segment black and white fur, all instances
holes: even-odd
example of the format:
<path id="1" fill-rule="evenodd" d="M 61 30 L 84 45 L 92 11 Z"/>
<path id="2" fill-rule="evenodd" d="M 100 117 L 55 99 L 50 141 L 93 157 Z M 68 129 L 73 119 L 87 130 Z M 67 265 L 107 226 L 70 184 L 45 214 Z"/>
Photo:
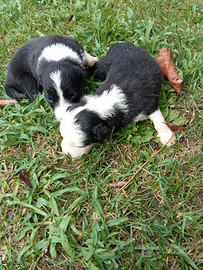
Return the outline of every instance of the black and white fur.
<path id="1" fill-rule="evenodd" d="M 16 51 L 9 62 L 5 88 L 7 95 L 17 100 L 26 99 L 33 101 L 36 97 L 38 93 L 44 91 L 47 100 L 53 108 L 56 119 L 60 121 L 66 110 L 71 104 L 79 101 L 81 96 L 83 87 L 84 71 L 85 66 L 92 67 L 98 58 L 90 56 L 77 41 L 71 38 L 58 35 L 51 35 L 49 36 L 35 38 L 26 43 Z"/>
<path id="2" fill-rule="evenodd" d="M 167 126 L 158 106 L 159 104 L 159 96 L 161 89 L 163 76 L 159 66 L 146 50 L 135 46 L 131 43 L 127 42 L 113 45 L 105 57 L 95 64 L 93 68 L 97 71 L 96 78 L 106 81 L 98 88 L 96 92 L 90 95 L 85 95 L 78 104 L 69 107 L 60 124 L 60 132 L 63 138 L 61 145 L 63 153 L 69 153 L 73 158 L 81 156 L 87 153 L 92 148 L 92 144 L 96 142 L 100 142 L 111 134 L 113 128 L 117 129 L 126 124 L 143 120 L 148 119 L 152 120 L 157 131 L 162 144 L 166 145 L 173 133 Z M 173 137 L 168 146 L 175 143 L 175 137 Z"/>

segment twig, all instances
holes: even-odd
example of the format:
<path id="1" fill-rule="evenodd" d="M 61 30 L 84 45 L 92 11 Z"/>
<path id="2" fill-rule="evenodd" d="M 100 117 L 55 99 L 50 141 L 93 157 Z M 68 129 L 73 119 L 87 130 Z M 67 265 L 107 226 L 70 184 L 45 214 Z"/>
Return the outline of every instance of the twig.
<path id="1" fill-rule="evenodd" d="M 132 177 L 126 182 L 125 183 L 122 187 L 122 188 L 117 191 L 119 192 L 125 188 L 134 178 L 142 169 L 149 161 L 150 160 L 148 160 L 144 162 L 142 166 L 138 169 Z M 174 136 L 175 135 L 173 132 L 173 134 L 166 144 L 166 145 L 163 145 L 159 150 L 154 153 L 151 157 L 154 158 L 155 156 L 156 155 L 168 144 Z"/>
<path id="2" fill-rule="evenodd" d="M 6 127 L 2 130 L 0 132 L 1 133 L 6 130 L 9 129 L 9 126 Z"/>
<path id="3" fill-rule="evenodd" d="M 122 182 L 114 183 L 110 183 L 104 187 L 114 188 L 119 187 L 123 187 L 121 186 L 125 185 L 126 182 L 124 181 L 120 181 Z M 90 186 L 89 185 L 88 190 L 92 190 L 96 187 L 94 186 Z"/>
<path id="4" fill-rule="evenodd" d="M 175 35 L 170 42 L 169 46 L 169 50 L 171 47 L 172 41 L 177 38 L 176 37 Z"/>

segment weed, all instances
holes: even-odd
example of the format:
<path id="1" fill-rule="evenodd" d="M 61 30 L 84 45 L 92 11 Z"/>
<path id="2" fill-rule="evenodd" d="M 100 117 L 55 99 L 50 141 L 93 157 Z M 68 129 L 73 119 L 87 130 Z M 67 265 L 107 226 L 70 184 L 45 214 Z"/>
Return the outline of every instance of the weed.
<path id="1" fill-rule="evenodd" d="M 0 230 L 0 269 L 14 270 L 19 269 L 86 269 L 90 270 L 103 269 L 203 269 L 202 241 L 203 223 L 202 217 L 203 175 L 202 105 L 203 101 L 203 54 L 202 50 L 203 30 L 203 9 L 201 1 L 156 1 L 107 0 L 101 1 L 29 0 L 8 1 L 2 0 L 0 8 L 1 23 L 0 28 L 1 62 L 0 71 L 0 98 L 7 98 L 3 87 L 6 77 L 8 61 L 17 48 L 32 38 L 55 33 L 70 36 L 78 40 L 89 53 L 100 58 L 104 57 L 111 45 L 118 42 L 129 41 L 148 50 L 155 59 L 161 48 L 171 48 L 173 62 L 180 76 L 184 81 L 183 94 L 179 96 L 166 80 L 160 96 L 160 108 L 167 122 L 184 125 L 188 128 L 181 134 L 176 134 L 178 142 L 176 146 L 164 149 L 152 159 L 150 156 L 161 148 L 151 121 L 127 125 L 102 144 L 95 145 L 91 153 L 81 158 L 72 160 L 70 156 L 63 156 L 61 152 L 59 126 L 49 105 L 41 93 L 30 105 L 25 99 L 21 103 L 0 108 L 0 213 L 1 217 Z M 108 184 L 129 180 L 146 160 L 150 160 L 143 169 L 122 193 L 116 188 L 110 188 Z M 93 93 L 100 83 L 88 77 L 85 82 L 86 92 Z M 28 188 L 18 177 L 22 171 L 28 172 L 33 189 Z"/>

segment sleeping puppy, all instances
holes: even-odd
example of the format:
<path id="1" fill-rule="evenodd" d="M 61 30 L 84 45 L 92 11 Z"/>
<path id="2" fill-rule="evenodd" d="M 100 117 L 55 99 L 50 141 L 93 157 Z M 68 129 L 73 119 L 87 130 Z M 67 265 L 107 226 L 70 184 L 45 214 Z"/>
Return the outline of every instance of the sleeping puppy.
<path id="1" fill-rule="evenodd" d="M 71 38 L 57 35 L 51 35 L 49 36 L 35 38 L 25 44 L 16 51 L 9 62 L 5 88 L 7 95 L 17 100 L 26 99 L 33 101 L 36 97 L 38 93 L 44 91 L 47 100 L 53 108 L 56 119 L 60 121 L 66 110 L 71 104 L 79 101 L 81 96 L 83 87 L 84 71 L 85 66 L 92 67 L 97 60 L 97 58 L 89 55 L 77 41 Z"/>
<path id="2" fill-rule="evenodd" d="M 69 153 L 73 158 L 82 156 L 87 153 L 92 147 L 92 143 L 102 142 L 106 137 L 110 135 L 113 129 L 118 129 L 122 126 L 129 123 L 150 119 L 152 120 L 157 131 L 162 144 L 166 145 L 173 133 L 164 122 L 164 118 L 158 107 L 159 103 L 159 96 L 161 89 L 163 76 L 159 66 L 146 50 L 135 46 L 131 43 L 127 42 L 113 45 L 105 57 L 94 65 L 93 69 L 96 69 L 96 79 L 105 80 L 103 84 L 99 87 L 95 93 L 83 97 L 78 104 L 69 107 L 62 120 L 60 126 L 60 132 L 63 138 L 61 145 L 63 153 Z M 175 138 L 174 136 L 168 144 L 168 146 L 175 143 Z"/>

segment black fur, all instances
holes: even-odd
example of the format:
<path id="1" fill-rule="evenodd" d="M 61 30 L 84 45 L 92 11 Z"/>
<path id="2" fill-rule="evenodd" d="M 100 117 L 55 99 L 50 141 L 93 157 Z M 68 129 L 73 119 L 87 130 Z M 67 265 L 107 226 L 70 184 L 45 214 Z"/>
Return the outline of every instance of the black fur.
<path id="1" fill-rule="evenodd" d="M 101 60 L 95 63 L 91 70 L 97 80 L 105 80 L 103 84 L 98 88 L 96 92 L 91 95 L 100 96 L 107 88 L 110 92 L 112 85 L 117 85 L 125 95 L 127 100 L 127 104 L 129 112 L 127 114 L 117 108 L 114 108 L 114 114 L 109 116 L 106 120 L 102 119 L 97 115 L 90 111 L 84 110 L 77 115 L 77 122 L 81 124 L 81 128 L 86 134 L 88 143 L 100 142 L 110 134 L 113 128 L 117 129 L 126 124 L 133 122 L 133 119 L 142 113 L 147 117 L 158 109 L 159 97 L 163 80 L 163 76 L 160 67 L 145 49 L 135 46 L 130 42 L 114 44 L 109 50 L 106 56 Z M 80 106 L 85 102 L 81 100 L 81 103 L 74 105 L 70 110 Z M 95 131 L 96 130 L 97 135 L 95 138 Z"/>
<path id="2" fill-rule="evenodd" d="M 159 66 L 146 50 L 135 46 L 131 43 L 127 42 L 113 45 L 105 57 L 94 65 L 91 72 L 96 73 L 95 77 L 100 80 L 105 80 L 103 84 L 98 88 L 96 92 L 90 95 L 86 95 L 81 98 L 80 102 L 69 107 L 61 122 L 60 128 L 60 132 L 63 138 L 61 145 L 63 153 L 70 153 L 73 158 L 81 156 L 89 152 L 94 142 L 101 142 L 115 130 L 126 124 L 143 120 L 148 119 L 152 120 L 159 137 L 162 144 L 169 146 L 175 143 L 175 139 L 172 132 L 165 123 L 164 117 L 159 109 L 159 96 L 163 80 L 163 76 Z"/>
<path id="3" fill-rule="evenodd" d="M 51 61 L 47 62 L 44 58 L 40 63 L 39 67 L 37 70 L 38 59 L 44 48 L 57 43 L 61 43 L 69 47 L 76 52 L 82 58 L 84 51 L 83 47 L 75 40 L 70 38 L 57 35 L 52 35 L 48 36 L 35 38 L 21 46 L 14 54 L 11 59 L 8 66 L 8 71 L 5 85 L 5 89 L 8 96 L 17 100 L 26 99 L 33 101 L 39 92 L 45 91 L 46 98 L 53 108 L 58 104 L 58 96 L 49 77 L 49 73 L 52 71 L 60 70 L 62 75 L 62 81 L 63 83 L 61 87 L 65 98 L 68 102 L 78 102 L 80 98 L 83 87 L 84 72 L 83 67 L 68 59 L 64 59 L 59 61 Z"/>
<path id="4" fill-rule="evenodd" d="M 105 138 L 109 136 L 111 133 L 112 128 L 108 121 L 101 119 L 96 113 L 86 110 L 81 111 L 83 112 L 78 113 L 76 123 L 80 123 L 79 124 L 81 127 L 81 129 L 86 135 L 85 145 L 88 145 L 92 143 L 102 142 Z"/>

